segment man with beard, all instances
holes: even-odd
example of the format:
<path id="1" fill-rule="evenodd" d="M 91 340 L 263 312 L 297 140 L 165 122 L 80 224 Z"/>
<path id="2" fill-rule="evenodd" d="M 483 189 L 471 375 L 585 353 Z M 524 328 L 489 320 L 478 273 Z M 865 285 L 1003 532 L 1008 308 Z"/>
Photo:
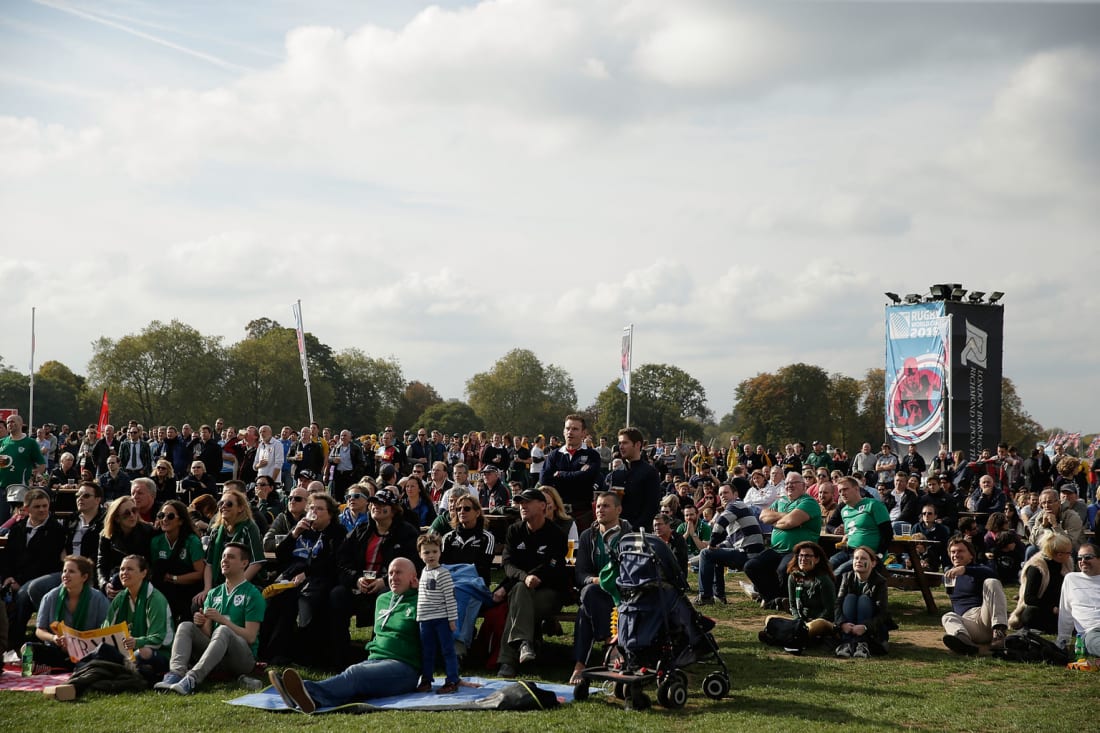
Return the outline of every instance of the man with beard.
<path id="1" fill-rule="evenodd" d="M 618 433 L 618 444 L 620 455 L 624 463 L 624 468 L 613 471 L 605 481 L 606 487 L 617 493 L 621 488 L 621 517 L 635 527 L 650 527 L 654 516 L 658 513 L 662 492 L 658 472 L 642 457 L 643 435 L 637 428 L 623 428 Z"/>

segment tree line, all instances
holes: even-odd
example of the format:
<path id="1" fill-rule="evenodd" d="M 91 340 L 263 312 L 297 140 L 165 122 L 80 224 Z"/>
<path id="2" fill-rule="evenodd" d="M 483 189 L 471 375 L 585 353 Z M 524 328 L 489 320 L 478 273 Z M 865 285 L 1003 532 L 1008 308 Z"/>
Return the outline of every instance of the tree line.
<path id="1" fill-rule="evenodd" d="M 230 346 L 179 321 L 152 321 L 141 332 L 114 339 L 104 336 L 93 342 L 93 354 L 84 377 L 58 361 L 42 363 L 35 375 L 35 420 L 80 427 L 97 419 L 102 391 L 108 392 L 113 419 L 135 419 L 147 426 L 211 420 L 218 415 L 231 424 L 302 425 L 309 415 L 294 330 L 266 317 L 248 322 L 244 338 Z M 466 381 L 465 400 L 444 400 L 429 382 L 407 378 L 395 356 L 372 356 L 355 347 L 338 351 L 305 332 L 315 419 L 323 425 L 372 433 L 389 424 L 401 430 L 424 425 L 451 434 L 483 429 L 531 435 L 558 433 L 564 415 L 579 411 L 586 414 L 595 433 L 611 438 L 626 422 L 626 396 L 613 379 L 588 407 L 579 407 L 572 377 L 560 366 L 544 363 L 530 350 L 514 349 Z M 865 440 L 878 441 L 884 434 L 885 377 L 883 368 L 868 369 L 861 378 L 826 371 L 814 365 L 795 363 L 745 379 L 735 388 L 733 410 L 716 421 L 701 382 L 681 368 L 666 364 L 643 364 L 631 374 L 631 423 L 649 438 L 726 441 L 730 435 L 775 447 L 797 440 L 820 440 L 852 450 Z M 1045 437 L 1045 430 L 1026 412 L 1010 378 L 1002 379 L 1002 440 L 1024 448 Z M 14 407 L 27 415 L 29 376 L 0 363 L 0 407 Z"/>

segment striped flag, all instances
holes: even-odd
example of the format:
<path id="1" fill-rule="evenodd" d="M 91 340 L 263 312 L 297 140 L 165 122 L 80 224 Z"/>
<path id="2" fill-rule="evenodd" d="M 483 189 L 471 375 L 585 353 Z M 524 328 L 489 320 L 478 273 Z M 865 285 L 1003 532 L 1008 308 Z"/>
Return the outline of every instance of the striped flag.
<path id="1" fill-rule="evenodd" d="M 628 326 L 623 329 L 621 348 L 621 378 L 617 388 L 624 393 L 630 395 L 630 389 L 631 364 L 632 350 L 632 326 Z"/>

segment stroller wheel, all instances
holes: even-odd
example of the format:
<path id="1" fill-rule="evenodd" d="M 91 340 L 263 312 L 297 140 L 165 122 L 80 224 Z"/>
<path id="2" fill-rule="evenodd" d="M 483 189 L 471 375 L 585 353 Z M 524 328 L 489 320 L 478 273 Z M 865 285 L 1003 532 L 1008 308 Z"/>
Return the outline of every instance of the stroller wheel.
<path id="1" fill-rule="evenodd" d="M 589 699 L 590 685 L 589 680 L 584 679 L 574 685 L 573 696 L 574 694 L 574 700 L 578 702 L 583 702 Z"/>
<path id="2" fill-rule="evenodd" d="M 677 669 L 671 673 L 657 686 L 657 700 L 664 708 L 675 709 L 682 708 L 686 703 L 688 695 L 686 675 Z"/>
<path id="3" fill-rule="evenodd" d="M 614 683 L 613 692 L 614 698 L 621 700 L 625 700 L 626 696 L 626 683 L 619 681 Z"/>
<path id="4" fill-rule="evenodd" d="M 712 672 L 705 677 L 702 684 L 702 690 L 705 696 L 711 699 L 718 700 L 723 698 L 728 694 L 730 687 L 730 683 L 728 677 L 724 674 L 720 672 Z"/>

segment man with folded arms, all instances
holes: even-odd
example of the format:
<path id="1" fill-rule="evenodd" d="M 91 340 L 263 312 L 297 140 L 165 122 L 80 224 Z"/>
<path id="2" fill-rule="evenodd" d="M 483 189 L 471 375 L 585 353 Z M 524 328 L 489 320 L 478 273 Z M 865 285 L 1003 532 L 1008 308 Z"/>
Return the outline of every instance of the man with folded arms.
<path id="1" fill-rule="evenodd" d="M 399 557 L 390 562 L 387 575 L 390 590 L 380 595 L 375 603 L 374 636 L 367 646 L 368 660 L 352 665 L 340 674 L 319 682 L 303 680 L 296 670 L 288 668 L 281 675 L 274 669 L 268 671 L 269 680 L 289 707 L 311 714 L 319 707 L 332 707 L 373 697 L 385 697 L 413 692 L 417 688 L 421 664 L 420 632 L 416 614 L 418 593 L 413 584 L 417 579 L 416 568 L 409 558 Z"/>

